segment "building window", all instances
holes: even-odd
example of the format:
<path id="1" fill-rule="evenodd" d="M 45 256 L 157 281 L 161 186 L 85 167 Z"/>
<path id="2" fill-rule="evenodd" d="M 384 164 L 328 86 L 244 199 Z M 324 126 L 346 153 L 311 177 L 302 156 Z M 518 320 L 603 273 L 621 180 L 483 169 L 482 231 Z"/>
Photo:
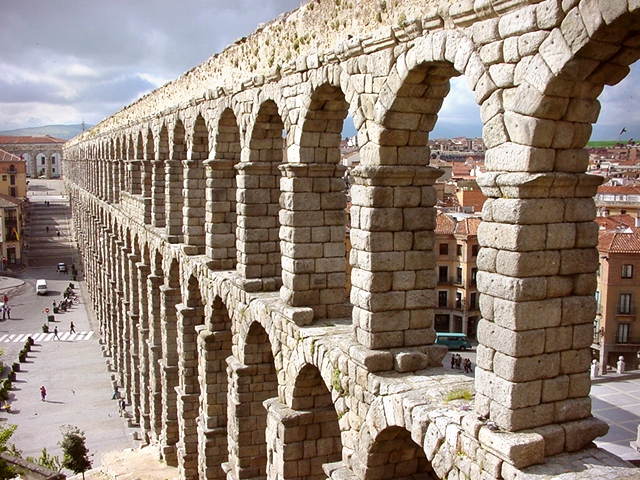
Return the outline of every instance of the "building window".
<path id="1" fill-rule="evenodd" d="M 446 243 L 443 243 L 439 244 L 439 254 L 442 255 L 448 255 L 449 253 L 449 245 Z"/>
<path id="2" fill-rule="evenodd" d="M 16 176 L 14 175 L 10 175 L 10 185 L 16 185 Z"/>
<path id="3" fill-rule="evenodd" d="M 461 285 L 463 284 L 463 278 L 462 269 L 461 267 L 457 267 L 456 270 L 456 284 Z"/>
<path id="4" fill-rule="evenodd" d="M 618 313 L 624 314 L 628 314 L 631 313 L 631 294 L 625 293 L 621 294 L 620 295 L 620 302 L 618 306 Z"/>
<path id="5" fill-rule="evenodd" d="M 450 318 L 448 314 L 436 314 L 435 317 L 435 330 L 439 332 L 448 332 L 450 328 Z"/>
<path id="6" fill-rule="evenodd" d="M 40 160 L 40 164 L 43 165 L 45 165 L 45 158 L 41 158 Z"/>
<path id="7" fill-rule="evenodd" d="M 462 309 L 463 307 L 462 294 L 463 293 L 458 291 L 456 292 L 455 301 L 455 308 L 458 309 Z"/>
<path id="8" fill-rule="evenodd" d="M 472 292 L 470 295 L 470 302 L 469 308 L 472 309 L 476 309 L 477 307 L 477 292 Z"/>
<path id="9" fill-rule="evenodd" d="M 624 278 L 632 278 L 633 276 L 633 265 L 629 264 L 625 265 L 622 265 L 622 272 L 621 277 Z"/>
<path id="10" fill-rule="evenodd" d="M 446 291 L 439 291 L 438 294 L 438 307 L 445 308 L 448 306 L 448 292 Z"/>
<path id="11" fill-rule="evenodd" d="M 472 257 L 477 257 L 477 256 L 479 252 L 479 246 L 478 244 L 474 244 L 473 246 L 472 244 Z"/>
<path id="12" fill-rule="evenodd" d="M 56 163 L 56 159 L 55 156 L 52 156 L 51 160 L 51 164 L 54 165 Z"/>
<path id="13" fill-rule="evenodd" d="M 474 286 L 476 285 L 477 279 L 478 268 L 474 267 L 471 270 L 471 285 Z"/>
<path id="14" fill-rule="evenodd" d="M 18 196 L 16 194 L 16 188 L 14 187 L 10 187 L 10 196 L 14 197 Z"/>
<path id="15" fill-rule="evenodd" d="M 438 282 L 441 283 L 448 283 L 449 279 L 448 278 L 448 267 L 446 266 L 439 266 L 438 273 L 439 271 L 439 275 Z"/>
<path id="16" fill-rule="evenodd" d="M 2 181 L 5 182 L 7 181 L 7 175 L 2 175 Z"/>
<path id="17" fill-rule="evenodd" d="M 462 256 L 463 252 L 463 246 L 461 244 L 457 244 L 457 256 Z"/>
<path id="18" fill-rule="evenodd" d="M 628 343 L 629 339 L 629 324 L 624 323 L 620 323 L 618 327 L 616 338 L 617 343 Z"/>

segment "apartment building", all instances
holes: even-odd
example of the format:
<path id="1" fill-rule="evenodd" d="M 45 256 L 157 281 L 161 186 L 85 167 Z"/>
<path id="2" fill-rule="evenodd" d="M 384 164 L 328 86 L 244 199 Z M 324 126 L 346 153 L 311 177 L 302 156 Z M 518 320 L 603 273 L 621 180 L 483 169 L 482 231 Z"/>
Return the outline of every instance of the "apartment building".
<path id="1" fill-rule="evenodd" d="M 476 261 L 479 249 L 477 238 L 477 231 L 481 220 L 478 215 L 439 211 L 436 220 L 436 240 L 435 251 L 437 262 L 437 272 L 438 278 L 435 317 L 435 330 L 443 332 L 460 332 L 465 333 L 471 338 L 475 338 L 477 325 L 480 318 L 479 301 L 479 295 L 476 285 L 477 268 Z"/>

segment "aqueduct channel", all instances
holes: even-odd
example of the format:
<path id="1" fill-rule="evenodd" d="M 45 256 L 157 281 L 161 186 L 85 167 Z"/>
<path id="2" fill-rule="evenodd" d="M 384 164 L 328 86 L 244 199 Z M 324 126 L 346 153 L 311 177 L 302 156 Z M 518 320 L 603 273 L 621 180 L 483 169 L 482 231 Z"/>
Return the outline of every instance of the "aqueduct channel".
<path id="1" fill-rule="evenodd" d="M 629 465 L 589 445 L 608 428 L 591 415 L 589 367 L 598 261 L 594 197 L 601 178 L 585 174 L 589 155 L 583 150 L 599 112 L 598 96 L 605 86 L 620 82 L 640 55 L 640 0 L 406 0 L 402 1 L 314 0 L 264 26 L 189 72 L 110 117 L 66 145 L 64 157 L 77 237 L 104 342 L 146 441 L 160 445 L 164 460 L 179 466 L 182 478 L 356 478 L 534 478 L 535 472 L 613 478 L 630 478 Z M 479 231 L 478 284 L 482 294 L 475 382 L 442 369 L 443 347 L 434 344 L 433 313 L 437 277 L 434 271 L 435 182 L 441 171 L 429 166 L 428 137 L 453 77 L 463 75 L 481 107 L 487 171 L 478 181 L 488 199 Z M 361 145 L 361 164 L 352 171 L 350 218 L 339 151 L 343 121 L 350 113 Z M 446 400 L 454 391 L 475 393 L 475 403 Z"/>

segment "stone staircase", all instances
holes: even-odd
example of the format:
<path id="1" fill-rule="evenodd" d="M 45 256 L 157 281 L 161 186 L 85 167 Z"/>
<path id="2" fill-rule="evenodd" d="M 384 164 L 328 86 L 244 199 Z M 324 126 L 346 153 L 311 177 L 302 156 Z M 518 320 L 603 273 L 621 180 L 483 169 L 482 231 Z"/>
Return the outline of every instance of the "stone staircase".
<path id="1" fill-rule="evenodd" d="M 74 245 L 71 229 L 71 209 L 67 198 L 47 201 L 30 201 L 28 208 L 28 219 L 25 231 L 25 247 L 23 251 L 23 263 L 29 267 L 48 266 L 53 266 L 60 262 L 73 263 Z"/>

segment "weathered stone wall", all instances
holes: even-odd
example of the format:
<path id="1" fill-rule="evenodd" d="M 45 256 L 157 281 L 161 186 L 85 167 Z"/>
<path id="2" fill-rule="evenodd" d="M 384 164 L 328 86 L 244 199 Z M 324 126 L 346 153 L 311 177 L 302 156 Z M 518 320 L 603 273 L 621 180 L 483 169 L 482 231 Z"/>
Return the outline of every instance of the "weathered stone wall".
<path id="1" fill-rule="evenodd" d="M 146 441 L 160 444 L 165 461 L 179 466 L 183 478 L 402 478 L 417 474 L 427 478 L 531 478 L 546 468 L 552 475 L 579 467 L 606 478 L 625 478 L 627 466 L 587 446 L 608 427 L 591 416 L 588 375 L 597 263 L 594 193 L 602 179 L 585 174 L 588 158 L 583 149 L 599 111 L 597 97 L 605 85 L 620 82 L 640 53 L 639 3 L 635 0 L 469 0 L 451 4 L 426 1 L 387 2 L 320 0 L 282 17 L 68 143 L 65 153 L 76 230 L 107 353 L 112 359 Z M 478 181 L 488 199 L 479 233 L 478 280 L 482 310 L 475 382 L 442 369 L 443 348 L 434 344 L 433 311 L 436 302 L 434 182 L 441 172 L 429 166 L 428 138 L 453 76 L 464 75 L 481 106 L 488 171 Z M 349 112 L 358 131 L 362 164 L 351 172 L 350 218 L 339 152 L 342 123 Z M 475 401 L 446 399 L 455 393 L 475 396 Z M 351 249 L 347 260 L 345 241 L 348 221 Z M 351 266 L 351 286 L 347 288 L 347 261 Z"/>

